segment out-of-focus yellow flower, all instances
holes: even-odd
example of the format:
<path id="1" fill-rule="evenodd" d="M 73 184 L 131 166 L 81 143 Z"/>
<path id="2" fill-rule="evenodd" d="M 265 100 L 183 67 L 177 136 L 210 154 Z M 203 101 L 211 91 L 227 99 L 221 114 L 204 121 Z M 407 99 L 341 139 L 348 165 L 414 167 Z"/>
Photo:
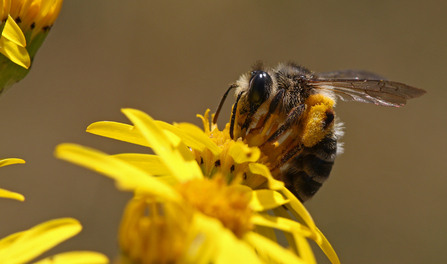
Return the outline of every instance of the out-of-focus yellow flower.
<path id="1" fill-rule="evenodd" d="M 1 189 L 0 187 L 0 198 L 7 198 L 23 201 L 25 200 L 24 196 L 18 193 L 9 191 L 4 189 Z M 13 158 L 6 158 L 8 159 L 4 159 L 0 160 L 0 167 L 1 167 L 14 164 L 21 164 L 25 163 L 25 161 L 21 159 Z"/>
<path id="2" fill-rule="evenodd" d="M 305 227 L 311 231 L 309 238 L 315 241 L 321 248 L 332 263 L 339 263 L 339 259 L 328 241 L 316 226 L 309 213 L 298 199 L 285 187 L 283 183 L 274 179 L 269 170 L 267 160 L 256 147 L 251 148 L 239 140 L 234 142 L 230 137 L 228 123 L 224 130 L 220 131 L 217 126 L 211 127 L 209 123 L 209 110 L 207 110 L 204 117 L 200 116 L 204 125 L 204 131 L 191 124 L 183 123 L 171 125 L 161 121 L 153 121 L 153 126 L 158 126 L 157 130 L 162 130 L 167 137 L 175 137 L 182 144 L 189 147 L 189 151 L 185 150 L 183 152 L 192 153 L 193 157 L 188 156 L 187 163 L 194 159 L 199 166 L 204 177 L 211 177 L 217 174 L 223 175 L 227 182 L 241 182 L 253 189 L 267 189 L 274 190 L 288 201 L 284 206 L 273 206 L 259 211 L 272 209 L 276 216 L 281 217 L 282 221 L 276 220 L 278 224 L 284 220 L 287 224 L 283 226 L 286 238 L 291 248 L 298 252 L 298 246 L 308 244 L 298 240 L 287 231 L 287 225 L 297 219 L 299 225 Z M 155 146 L 160 140 L 153 136 L 150 141 L 143 130 L 147 129 L 142 124 L 134 123 L 134 126 L 117 122 L 104 121 L 93 123 L 87 128 L 87 132 L 131 143 L 153 148 L 156 155 L 126 153 L 112 156 L 131 164 L 160 179 L 171 185 L 177 184 L 179 180 L 171 176 L 173 165 L 158 152 Z M 256 232 L 276 242 L 276 237 L 272 229 L 264 228 L 273 219 L 264 213 L 260 218 L 258 214 L 250 219 L 255 226 Z M 187 175 L 198 175 L 197 167 L 189 164 L 195 168 L 188 171 L 180 166 L 175 166 L 185 173 L 185 180 L 195 178 Z"/>
<path id="3" fill-rule="evenodd" d="M 62 218 L 48 221 L 38 225 L 30 229 L 12 234 L 0 240 L 0 263 L 9 264 L 13 264 L 28 263 L 43 253 L 80 232 L 82 228 L 81 224 L 77 220 L 70 218 Z M 76 264 L 89 263 L 102 264 L 108 263 L 108 258 L 102 254 L 94 252 L 84 251 L 75 251 L 55 255 L 33 263 L 38 264 L 78 263 Z"/>
<path id="4" fill-rule="evenodd" d="M 27 263 L 48 250 L 80 232 L 82 228 L 81 224 L 77 220 L 70 218 L 62 218 L 45 222 L 30 229 L 12 234 L 0 240 L 0 264 L 16 264 Z M 102 254 L 94 252 L 84 251 L 75 251 L 55 255 L 51 257 L 46 258 L 34 263 L 37 264 L 53 264 L 62 263 L 66 264 L 73 263 L 79 264 L 88 263 L 102 264 L 108 263 L 108 258 Z M 23 195 L 0 188 L 0 197 L 14 199 L 21 201 L 25 199 Z M 0 167 L 15 164 L 21 164 L 26 162 L 23 159 L 9 158 L 0 160 Z"/>
<path id="5" fill-rule="evenodd" d="M 4 56 L 0 55 L 0 93 L 13 84 L 24 78 L 27 74 L 30 66 L 38 50 L 47 36 L 61 9 L 63 0 L 2 0 L 0 3 L 0 14 L 1 24 L 0 29 L 1 33 L 0 44 L 0 51 Z"/>
<path id="6" fill-rule="evenodd" d="M 281 193 L 285 186 L 272 178 L 266 166 L 254 163 L 247 166 L 250 171 L 267 175 L 266 180 L 269 189 L 255 190 L 239 184 L 237 179 L 229 181 L 218 172 L 210 177 L 205 177 L 190 148 L 192 146 L 204 149 L 209 147 L 214 148 L 205 134 L 185 133 L 184 126 L 173 126 L 154 120 L 142 112 L 134 109 L 123 109 L 124 113 L 135 126 L 115 123 L 101 123 L 94 126 L 102 126 L 108 134 L 120 135 L 130 141 L 151 147 L 157 155 L 135 154 L 108 155 L 99 151 L 73 144 L 62 144 L 57 147 L 55 153 L 57 157 L 99 172 L 114 179 L 119 189 L 135 192 L 135 197 L 129 204 L 123 217 L 120 234 L 120 244 L 123 252 L 122 263 L 279 263 L 314 263 L 315 259 L 306 238 L 312 238 L 327 242 L 317 230 L 309 215 L 299 216 L 307 221 L 306 225 L 293 221 L 289 217 L 269 216 L 265 210 L 275 209 L 287 216 L 287 211 L 281 207 L 292 203 L 289 208 L 296 208 L 297 198 L 286 199 Z M 277 244 L 273 229 L 283 230 L 289 240 L 291 250 L 287 250 Z M 167 254 L 170 244 L 175 243 L 174 254 Z"/>

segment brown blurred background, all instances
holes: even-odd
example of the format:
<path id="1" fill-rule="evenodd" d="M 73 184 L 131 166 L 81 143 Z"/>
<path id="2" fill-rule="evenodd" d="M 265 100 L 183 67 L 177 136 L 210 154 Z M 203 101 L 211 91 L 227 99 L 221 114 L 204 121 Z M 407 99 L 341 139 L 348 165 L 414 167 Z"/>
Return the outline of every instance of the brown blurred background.
<path id="1" fill-rule="evenodd" d="M 213 111 L 230 83 L 234 81 L 258 59 L 271 65 L 292 59 L 316 72 L 350 68 L 369 70 L 383 75 L 390 79 L 426 89 L 429 93 L 399 109 L 356 103 L 340 102 L 335 111 L 346 125 L 345 153 L 338 158 L 329 180 L 315 197 L 306 205 L 318 226 L 331 242 L 343 263 L 445 263 L 447 241 L 446 116 L 447 88 L 447 34 L 446 1 L 239 1 L 153 1 L 67 0 L 53 29 L 37 56 L 30 74 L 0 98 L 0 158 L 21 157 L 28 163 L 1 168 L 0 187 L 25 194 L 26 202 L 0 199 L 0 238 L 49 219 L 68 216 L 78 218 L 85 228 L 81 234 L 57 247 L 52 253 L 70 250 L 96 250 L 113 257 L 118 253 L 116 235 L 123 207 L 131 194 L 118 192 L 111 181 L 95 173 L 53 158 L 53 149 L 61 142 L 73 142 L 93 147 L 109 153 L 132 152 L 148 152 L 144 148 L 88 134 L 84 130 L 91 122 L 103 120 L 128 122 L 120 112 L 120 108 L 131 107 L 143 110 L 155 118 L 169 122 L 188 122 L 201 125 L 195 115 L 210 107 Z M 224 106 L 225 115 L 220 118 L 221 127 L 228 119 L 233 97 Z M 318 263 L 329 263 L 321 251 L 315 247 Z"/>

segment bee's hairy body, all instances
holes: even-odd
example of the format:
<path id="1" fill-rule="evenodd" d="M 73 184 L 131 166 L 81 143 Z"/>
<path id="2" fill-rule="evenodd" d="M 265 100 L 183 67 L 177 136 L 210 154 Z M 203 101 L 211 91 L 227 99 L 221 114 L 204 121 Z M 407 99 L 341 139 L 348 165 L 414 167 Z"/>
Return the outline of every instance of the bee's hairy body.
<path id="1" fill-rule="evenodd" d="M 251 71 L 242 75 L 236 83 L 230 86 L 223 98 L 213 121 L 215 123 L 222 104 L 231 88 L 236 88 L 236 101 L 233 107 L 230 123 L 230 136 L 235 140 L 240 138 L 250 146 L 259 147 L 263 155 L 263 161 L 269 168 L 274 177 L 284 182 L 287 188 L 303 202 L 309 199 L 317 192 L 329 175 L 333 166 L 336 155 L 342 152 L 341 144 L 337 142 L 343 134 L 340 122 L 335 117 L 334 107 L 337 98 L 347 101 L 357 101 L 387 106 L 399 107 L 405 104 L 407 99 L 418 97 L 426 92 L 423 90 L 395 82 L 381 80 L 380 76 L 368 72 L 347 70 L 327 73 L 316 74 L 294 63 L 282 63 L 274 68 L 264 67 L 262 63 L 256 63 Z"/>
<path id="2" fill-rule="evenodd" d="M 333 107 L 335 102 L 333 94 L 312 94 L 311 88 L 306 85 L 307 80 L 313 78 L 311 72 L 304 68 L 294 64 L 281 64 L 273 69 L 264 69 L 261 64 L 257 64 L 252 72 L 242 76 L 237 82 L 236 94 L 241 94 L 236 112 L 235 121 L 234 138 L 242 137 L 251 146 L 256 146 L 260 148 L 262 153 L 269 157 L 269 167 L 276 178 L 285 182 L 286 186 L 302 201 L 306 201 L 315 194 L 328 177 L 334 163 L 337 150 L 337 141 L 342 134 L 340 126 L 335 124 Z M 272 78 L 269 95 L 261 104 L 255 106 L 250 100 L 248 91 L 253 72 L 264 71 Z M 290 126 L 270 144 L 255 139 L 264 130 L 263 140 L 271 138 L 280 127 L 285 125 L 289 116 Z M 313 111 L 318 106 L 320 111 Z"/>

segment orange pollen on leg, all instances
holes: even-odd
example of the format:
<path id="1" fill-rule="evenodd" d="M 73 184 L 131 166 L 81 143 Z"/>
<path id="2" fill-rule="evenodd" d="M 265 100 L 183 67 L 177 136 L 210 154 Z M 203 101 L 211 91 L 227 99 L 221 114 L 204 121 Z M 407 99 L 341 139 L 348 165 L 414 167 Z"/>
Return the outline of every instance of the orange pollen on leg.
<path id="1" fill-rule="evenodd" d="M 304 128 L 303 126 L 302 141 L 303 145 L 307 147 L 312 147 L 323 139 L 333 126 L 333 121 L 327 126 L 326 121 L 328 118 L 327 113 L 331 113 L 333 119 L 334 111 L 333 112 L 334 101 L 330 98 L 321 94 L 317 94 L 315 95 L 311 95 L 306 101 L 307 106 L 307 110 L 304 116 L 303 120 Z"/>

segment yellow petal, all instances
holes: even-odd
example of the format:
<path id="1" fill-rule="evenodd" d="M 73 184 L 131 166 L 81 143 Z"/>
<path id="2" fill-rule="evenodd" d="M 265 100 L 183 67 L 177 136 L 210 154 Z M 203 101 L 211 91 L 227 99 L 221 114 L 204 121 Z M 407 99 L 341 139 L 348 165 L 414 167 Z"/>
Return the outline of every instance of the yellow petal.
<path id="1" fill-rule="evenodd" d="M 210 133 L 209 116 L 210 109 L 207 109 L 205 112 L 204 116 L 197 114 L 196 117 L 200 118 L 202 121 L 203 127 L 204 125 L 204 130 L 205 134 L 209 135 Z"/>
<path id="2" fill-rule="evenodd" d="M 52 7 L 56 1 L 57 0 L 48 0 L 46 1 L 41 1 L 41 3 L 39 15 L 43 17 L 47 15 Z"/>
<path id="3" fill-rule="evenodd" d="M 11 2 L 11 6 L 9 11 L 9 15 L 11 15 L 13 17 L 18 17 L 20 10 L 24 4 L 25 0 L 16 0 Z M 1 3 L 0 5 L 1 7 Z"/>
<path id="4" fill-rule="evenodd" d="M 243 239 L 254 247 L 261 258 L 267 260 L 271 263 L 288 263 L 307 264 L 307 262 L 303 261 L 292 252 L 283 248 L 278 244 L 260 235 L 253 232 L 248 232 Z"/>
<path id="5" fill-rule="evenodd" d="M 163 176 L 157 176 L 156 178 L 161 181 L 168 185 L 173 186 L 179 183 L 176 177 L 175 177 L 171 175 L 167 175 Z"/>
<path id="6" fill-rule="evenodd" d="M 319 235 L 317 231 L 316 232 L 317 228 L 312 218 L 308 212 L 302 204 L 288 189 L 284 188 L 278 191 L 284 195 L 284 196 L 290 200 L 290 201 L 286 206 L 289 210 L 296 218 L 300 223 L 305 225 L 306 226 L 311 230 L 313 234 L 311 238 L 318 244 L 321 243 L 322 239 Z"/>
<path id="7" fill-rule="evenodd" d="M 112 156 L 121 160 L 129 163 L 141 169 L 150 174 L 155 176 L 160 175 L 165 175 L 169 174 L 169 170 L 162 162 L 158 156 L 154 155 L 147 154 L 127 153 L 113 155 Z"/>
<path id="8" fill-rule="evenodd" d="M 22 263 L 30 260 L 50 249 L 69 238 L 77 234 L 81 231 L 82 227 L 77 220 L 70 218 L 62 218 L 48 221 L 38 225 L 24 232 L 16 239 L 6 247 L 0 249 L 0 255 L 2 258 L 2 263 Z"/>
<path id="9" fill-rule="evenodd" d="M 292 227 L 289 232 L 284 232 L 285 237 L 289 244 L 289 247 L 293 250 L 295 254 L 298 254 L 299 250 L 298 245 L 297 245 L 295 236 L 298 235 L 311 238 L 316 236 L 310 229 L 294 220 L 292 220 L 290 214 L 283 208 L 285 207 L 279 207 L 272 209 L 272 210 L 276 216 L 280 217 L 280 221 L 284 221 L 287 224 Z"/>
<path id="10" fill-rule="evenodd" d="M 273 228 L 287 232 L 291 233 L 294 232 L 299 235 L 305 237 L 309 237 L 313 234 L 308 228 L 295 221 L 285 218 L 272 216 L 265 214 L 258 214 L 252 216 L 251 221 L 253 224 L 268 227 Z"/>
<path id="11" fill-rule="evenodd" d="M 21 66 L 27 69 L 29 68 L 31 61 L 28 53 L 26 49 L 26 48 L 19 46 L 15 43 L 7 39 L 2 36 L 0 39 L 0 52 L 13 62 L 20 66 Z"/>
<path id="12" fill-rule="evenodd" d="M 233 184 L 228 186 L 228 189 L 231 189 L 235 191 L 236 192 L 245 193 L 249 193 L 251 196 L 251 194 L 253 191 L 254 190 L 249 187 L 244 185 L 237 184 Z"/>
<path id="13" fill-rule="evenodd" d="M 230 230 L 223 227 L 220 221 L 219 221 L 214 218 L 208 217 L 200 213 L 196 213 L 194 217 L 193 227 L 197 232 L 196 238 L 187 254 L 185 263 L 208 263 L 225 264 L 230 263 L 234 264 L 239 263 L 243 264 L 248 263 L 261 263 L 255 252 L 245 243 L 237 238 Z"/>
<path id="14" fill-rule="evenodd" d="M 305 225 L 311 230 L 312 234 L 310 237 L 312 239 L 317 243 L 326 255 L 331 261 L 333 263 L 340 263 L 339 259 L 338 259 L 337 255 L 329 242 L 326 238 L 316 226 L 311 217 L 309 213 L 300 201 L 288 190 L 285 188 L 280 191 L 283 195 L 287 197 L 290 201 L 286 206 L 293 215 L 297 218 L 300 223 Z M 284 209 L 280 207 L 274 209 L 275 214 L 279 211 Z M 283 211 L 283 215 L 285 214 Z"/>
<path id="15" fill-rule="evenodd" d="M 95 252 L 87 251 L 74 251 L 62 253 L 46 258 L 34 263 L 35 264 L 105 264 L 109 263 L 108 258 L 103 254 Z"/>
<path id="16" fill-rule="evenodd" d="M 311 248 L 306 238 L 302 236 L 296 235 L 298 236 L 294 236 L 296 245 L 297 245 L 299 253 L 299 256 L 306 262 L 304 263 L 312 264 L 316 264 L 316 261 Z"/>
<path id="17" fill-rule="evenodd" d="M 159 127 L 161 129 L 165 131 L 169 131 L 171 133 L 175 135 L 186 145 L 194 149 L 202 151 L 206 148 L 205 144 L 202 143 L 193 138 L 184 131 L 177 127 L 162 121 L 154 120 L 154 121 Z"/>
<path id="18" fill-rule="evenodd" d="M 263 211 L 278 207 L 289 202 L 288 200 L 284 199 L 284 197 L 279 193 L 275 191 L 269 190 L 254 190 L 251 194 L 250 207 L 255 211 Z"/>
<path id="19" fill-rule="evenodd" d="M 220 264 L 237 263 L 244 264 L 248 263 L 253 264 L 257 263 L 261 264 L 262 262 L 252 248 L 247 245 L 240 240 L 235 239 L 234 235 L 232 238 L 232 233 L 228 231 L 227 235 L 220 236 L 218 239 L 220 240 L 220 249 L 213 263 Z"/>
<path id="20" fill-rule="evenodd" d="M 0 249 L 6 248 L 7 247 L 11 244 L 26 232 L 27 231 L 20 231 L 22 232 L 17 232 L 7 236 L 1 239 L 0 240 Z"/>
<path id="21" fill-rule="evenodd" d="M 14 164 L 23 164 L 26 162 L 22 159 L 14 158 L 6 158 L 8 159 L 4 159 L 0 160 L 0 167 L 1 167 Z"/>
<path id="22" fill-rule="evenodd" d="M 49 26 L 50 25 L 54 25 L 53 24 L 58 16 L 60 12 L 62 6 L 63 0 L 55 0 L 53 5 L 48 15 L 49 18 L 47 22 Z"/>
<path id="23" fill-rule="evenodd" d="M 262 225 L 256 225 L 253 231 L 257 233 L 258 234 L 262 235 L 262 236 L 267 238 L 274 242 L 277 242 L 277 238 L 275 232 L 275 231 L 273 228 L 264 226 Z"/>
<path id="24" fill-rule="evenodd" d="M 284 188 L 284 183 L 273 178 L 269 170 L 265 165 L 257 163 L 250 163 L 249 166 L 250 171 L 254 174 L 257 174 L 263 176 L 267 178 L 268 182 L 269 189 L 274 190 L 280 190 Z"/>
<path id="25" fill-rule="evenodd" d="M 171 132 L 161 129 L 150 116 L 141 111 L 133 109 L 123 109 L 122 111 L 131 121 L 146 139 L 150 144 L 153 150 L 161 159 L 171 172 L 175 176 L 181 181 L 185 181 L 197 178 L 202 178 L 203 176 L 200 168 L 191 152 L 183 142 Z"/>
<path id="26" fill-rule="evenodd" d="M 5 38 L 17 45 L 21 47 L 25 47 L 26 45 L 26 40 L 24 35 L 20 28 L 16 23 L 13 18 L 9 15 L 8 14 L 8 18 L 6 22 L 5 26 L 1 35 Z"/>
<path id="27" fill-rule="evenodd" d="M 66 144 L 57 145 L 55 152 L 56 157 L 90 169 L 95 170 L 115 180 L 120 188 L 124 190 L 138 190 L 171 200 L 180 200 L 180 197 L 178 193 L 168 185 L 160 181 L 141 170 L 125 162 L 114 157 L 93 149 L 74 144 Z"/>
<path id="28" fill-rule="evenodd" d="M 4 189 L 1 189 L 0 187 L 0 197 L 3 198 L 8 198 L 17 200 L 22 201 L 26 200 L 25 199 L 24 196 L 18 193 L 9 191 Z"/>
<path id="29" fill-rule="evenodd" d="M 150 147 L 149 143 L 147 141 L 135 127 L 130 125 L 116 122 L 104 121 L 99 122 L 95 122 L 88 126 L 86 131 L 93 134 L 118 140 L 140 145 Z"/>
<path id="30" fill-rule="evenodd" d="M 235 163 L 240 164 L 246 162 L 256 162 L 259 158 L 261 153 L 259 149 L 255 147 L 253 148 L 248 147 L 247 145 L 241 142 L 237 142 L 229 148 L 229 155 L 234 159 Z"/>
<path id="31" fill-rule="evenodd" d="M 267 227 L 274 228 L 283 231 L 291 249 L 297 254 L 304 249 L 300 248 L 301 244 L 304 243 L 308 246 L 307 240 L 304 242 L 297 242 L 303 240 L 300 238 L 310 237 L 315 236 L 311 230 L 297 222 L 287 218 L 280 217 L 276 217 L 265 214 L 260 214 L 252 217 L 252 223 L 259 226 L 260 225 Z M 274 211 L 278 209 L 277 207 Z M 283 210 L 283 208 L 279 208 Z M 313 257 L 313 253 L 311 256 Z"/>
<path id="32" fill-rule="evenodd" d="M 179 128 L 193 141 L 197 144 L 202 146 L 202 148 L 200 149 L 195 148 L 191 145 L 186 140 L 184 141 L 186 145 L 190 146 L 192 148 L 202 151 L 206 148 L 207 148 L 214 154 L 212 155 L 218 156 L 222 151 L 222 149 L 217 146 L 209 137 L 205 132 L 196 126 L 192 124 L 186 123 L 182 123 L 178 124 L 174 125 Z"/>
<path id="33" fill-rule="evenodd" d="M 319 234 L 321 238 L 321 242 L 319 243 L 318 244 L 328 258 L 331 262 L 333 264 L 340 264 L 340 261 L 336 253 L 331 245 L 324 235 L 321 232 L 317 227 L 316 229 Z"/>

